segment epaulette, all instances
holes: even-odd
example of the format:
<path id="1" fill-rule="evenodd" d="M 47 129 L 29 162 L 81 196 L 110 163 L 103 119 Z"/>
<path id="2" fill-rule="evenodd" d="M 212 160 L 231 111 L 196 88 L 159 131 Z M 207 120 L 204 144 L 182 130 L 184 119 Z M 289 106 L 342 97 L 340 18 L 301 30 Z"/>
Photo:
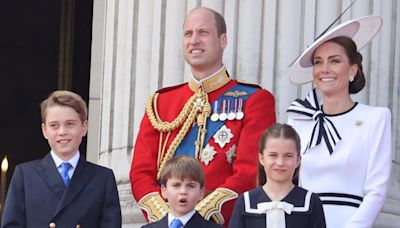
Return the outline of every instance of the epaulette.
<path id="1" fill-rule="evenodd" d="M 178 88 L 183 86 L 187 84 L 187 82 L 184 83 L 176 85 L 163 88 L 160 89 L 155 92 L 157 93 L 162 93 L 170 91 Z"/>
<path id="2" fill-rule="evenodd" d="M 238 84 L 246 85 L 257 88 L 262 89 L 262 88 L 259 84 L 255 83 L 251 83 L 241 80 L 237 79 L 239 80 L 237 80 Z"/>

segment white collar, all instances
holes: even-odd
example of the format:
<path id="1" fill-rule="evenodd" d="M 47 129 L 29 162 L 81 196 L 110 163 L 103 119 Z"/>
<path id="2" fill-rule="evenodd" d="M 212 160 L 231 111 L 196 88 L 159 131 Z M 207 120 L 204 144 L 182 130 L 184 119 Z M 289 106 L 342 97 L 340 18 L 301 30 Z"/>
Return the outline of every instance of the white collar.
<path id="1" fill-rule="evenodd" d="M 182 223 L 184 227 L 186 224 L 191 218 L 195 213 L 195 210 L 192 210 L 192 211 L 188 213 L 181 217 L 175 217 L 170 211 L 168 214 L 168 225 L 170 226 L 172 221 L 175 219 L 179 219 Z"/>
<path id="2" fill-rule="evenodd" d="M 52 157 L 54 162 L 55 162 L 56 167 L 59 167 L 63 162 L 67 162 L 71 164 L 73 169 L 75 169 L 79 160 L 80 156 L 80 152 L 78 150 L 75 154 L 70 160 L 66 161 L 63 160 L 59 157 L 52 151 L 50 153 Z"/>

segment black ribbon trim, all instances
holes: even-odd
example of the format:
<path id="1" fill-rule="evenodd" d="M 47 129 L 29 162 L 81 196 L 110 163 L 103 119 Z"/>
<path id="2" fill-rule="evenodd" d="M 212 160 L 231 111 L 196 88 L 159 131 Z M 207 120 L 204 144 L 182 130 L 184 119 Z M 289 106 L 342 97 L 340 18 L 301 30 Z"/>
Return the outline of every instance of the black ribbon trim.
<path id="1" fill-rule="evenodd" d="M 322 203 L 328 205 L 333 205 L 348 206 L 357 207 L 357 209 L 360 205 L 360 203 L 350 202 L 338 199 L 339 200 L 325 200 L 320 197 L 335 197 L 339 198 L 348 199 L 358 200 L 362 202 L 364 198 L 356 195 L 341 193 L 318 193 L 317 195 L 319 196 Z"/>
<path id="2" fill-rule="evenodd" d="M 363 201 L 363 197 L 358 196 L 356 195 L 341 193 L 318 193 L 317 195 L 320 197 L 335 197 L 346 198 L 358 200 Z"/>
<path id="3" fill-rule="evenodd" d="M 332 154 L 335 146 L 341 140 L 341 136 L 339 134 L 332 121 L 325 117 L 325 115 L 320 108 L 316 91 L 314 88 L 310 93 L 305 100 L 296 99 L 288 109 L 287 111 L 289 115 L 291 114 L 297 114 L 306 116 L 315 121 L 315 124 L 312 131 L 311 137 L 306 150 L 314 146 L 318 145 L 324 140 L 330 155 Z"/>
<path id="4" fill-rule="evenodd" d="M 343 201 L 325 200 L 327 201 L 321 200 L 322 204 L 327 205 L 335 205 L 346 206 L 350 206 L 358 208 L 361 205 L 356 203 Z"/>

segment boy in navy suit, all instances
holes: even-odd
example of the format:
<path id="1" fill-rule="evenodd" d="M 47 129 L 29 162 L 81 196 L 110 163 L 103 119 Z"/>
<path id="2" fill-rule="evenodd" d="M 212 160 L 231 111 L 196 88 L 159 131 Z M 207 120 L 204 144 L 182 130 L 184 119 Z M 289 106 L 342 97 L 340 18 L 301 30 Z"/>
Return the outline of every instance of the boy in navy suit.
<path id="1" fill-rule="evenodd" d="M 208 228 L 220 228 L 221 226 L 211 221 L 206 220 L 197 212 L 194 209 L 197 204 L 204 196 L 205 190 L 204 186 L 205 182 L 205 178 L 203 169 L 197 160 L 189 156 L 184 155 L 180 156 L 175 156 L 166 162 L 165 166 L 160 175 L 161 195 L 167 200 L 169 207 L 169 213 L 159 221 L 142 226 L 145 228 L 178 228 L 185 227 Z"/>
<path id="2" fill-rule="evenodd" d="M 87 112 L 86 104 L 80 96 L 68 91 L 55 91 L 45 100 L 41 103 L 42 133 L 47 140 L 51 149 L 50 153 L 42 159 L 17 165 L 12 179 L 6 200 L 1 227 L 5 228 L 30 227 L 34 228 L 43 227 L 94 227 L 121 228 L 121 212 L 115 178 L 112 170 L 86 161 L 79 153 L 79 146 L 88 129 Z"/>

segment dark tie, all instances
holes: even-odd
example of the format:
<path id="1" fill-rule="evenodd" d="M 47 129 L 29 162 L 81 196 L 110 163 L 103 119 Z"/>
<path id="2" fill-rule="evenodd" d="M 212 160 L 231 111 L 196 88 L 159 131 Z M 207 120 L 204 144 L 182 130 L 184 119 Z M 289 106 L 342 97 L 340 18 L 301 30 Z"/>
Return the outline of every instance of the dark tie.
<path id="1" fill-rule="evenodd" d="M 64 162 L 61 165 L 61 176 L 63 180 L 65 186 L 67 187 L 69 185 L 70 179 L 68 173 L 69 169 L 73 166 L 70 163 Z"/>
<path id="2" fill-rule="evenodd" d="M 183 224 L 182 223 L 179 219 L 174 219 L 171 224 L 170 227 L 171 228 L 181 228 Z"/>

